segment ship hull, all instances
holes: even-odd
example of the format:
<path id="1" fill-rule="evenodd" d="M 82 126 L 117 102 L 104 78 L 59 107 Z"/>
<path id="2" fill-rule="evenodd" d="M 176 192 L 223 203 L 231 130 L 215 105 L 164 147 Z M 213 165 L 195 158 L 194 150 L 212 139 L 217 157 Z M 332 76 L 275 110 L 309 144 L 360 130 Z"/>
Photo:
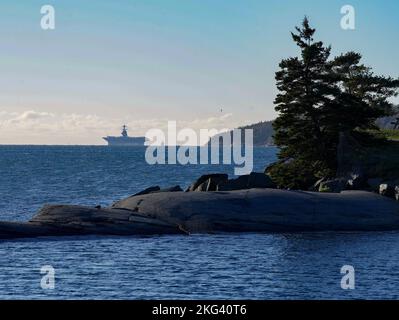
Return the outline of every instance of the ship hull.
<path id="1" fill-rule="evenodd" d="M 144 146 L 145 141 L 145 137 L 105 137 L 104 140 L 107 141 L 109 147 L 110 146 Z"/>

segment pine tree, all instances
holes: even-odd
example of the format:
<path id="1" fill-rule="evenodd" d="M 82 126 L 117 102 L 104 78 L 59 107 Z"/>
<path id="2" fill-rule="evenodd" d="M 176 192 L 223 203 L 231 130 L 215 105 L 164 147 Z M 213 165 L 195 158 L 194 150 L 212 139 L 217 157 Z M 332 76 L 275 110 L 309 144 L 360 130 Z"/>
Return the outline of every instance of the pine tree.
<path id="1" fill-rule="evenodd" d="M 268 168 L 267 172 L 280 187 L 296 189 L 307 189 L 317 180 L 322 177 L 329 178 L 335 177 L 337 170 L 337 151 L 340 133 L 344 132 L 354 134 L 365 139 L 369 138 L 368 130 L 376 129 L 375 122 L 377 118 L 391 113 L 393 106 L 389 99 L 397 94 L 399 86 L 399 80 L 390 77 L 376 76 L 369 67 L 361 64 L 361 54 L 349 52 L 329 61 L 331 47 L 325 47 L 323 43 L 314 41 L 315 30 L 310 27 L 308 19 L 304 18 L 301 28 L 296 27 L 296 33 L 292 33 L 292 38 L 301 51 L 301 56 L 285 59 L 280 63 L 280 70 L 276 74 L 277 87 L 280 92 L 275 99 L 276 110 L 279 114 L 274 123 L 275 135 L 275 144 L 280 147 L 279 161 Z"/>
<path id="2" fill-rule="evenodd" d="M 269 172 L 279 185 L 288 188 L 302 189 L 312 184 L 317 177 L 332 174 L 328 162 L 332 155 L 328 142 L 323 139 L 322 121 L 322 110 L 325 105 L 331 103 L 331 97 L 337 94 L 338 89 L 330 75 L 331 66 L 328 62 L 331 48 L 326 46 L 321 42 L 315 42 L 313 38 L 315 30 L 310 27 L 308 19 L 304 18 L 301 28 L 296 28 L 297 33 L 292 33 L 292 37 L 301 51 L 301 56 L 285 59 L 279 65 L 281 70 L 276 73 L 277 88 L 280 92 L 275 99 L 276 110 L 280 114 L 274 123 L 275 135 L 275 144 L 280 147 L 279 162 L 269 168 Z"/>
<path id="3" fill-rule="evenodd" d="M 362 130 L 377 129 L 374 121 L 378 118 L 390 115 L 394 109 L 394 105 L 388 100 L 392 97 L 397 95 L 397 89 L 399 85 L 399 81 L 390 77 L 377 76 L 373 73 L 371 68 L 360 63 L 362 57 L 359 53 L 349 52 L 336 57 L 331 63 L 332 77 L 334 77 L 340 90 L 338 95 L 335 96 L 335 103 L 325 110 L 325 127 L 330 129 L 334 135 L 338 132 L 352 132 L 355 130 Z"/>

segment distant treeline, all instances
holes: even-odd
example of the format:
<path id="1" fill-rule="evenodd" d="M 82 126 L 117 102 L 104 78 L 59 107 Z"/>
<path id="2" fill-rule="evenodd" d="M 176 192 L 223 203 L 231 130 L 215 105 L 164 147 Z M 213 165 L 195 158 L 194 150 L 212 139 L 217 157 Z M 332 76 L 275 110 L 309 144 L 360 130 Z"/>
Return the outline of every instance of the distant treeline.
<path id="1" fill-rule="evenodd" d="M 253 129 L 253 146 L 270 146 L 274 145 L 273 137 L 274 133 L 273 125 L 273 121 L 263 121 L 261 122 L 240 127 L 238 129 Z M 392 125 L 391 123 L 399 117 L 399 105 L 395 108 L 398 110 L 398 114 L 388 117 L 381 118 L 377 120 L 377 126 L 382 129 L 391 129 Z M 216 138 L 221 136 L 221 134 L 212 137 Z M 244 141 L 243 137 L 241 141 Z"/>
<path id="2" fill-rule="evenodd" d="M 388 117 L 381 118 L 377 120 L 377 126 L 382 129 L 392 129 L 393 127 L 392 122 L 394 122 L 398 117 L 399 119 L 399 105 L 395 108 L 398 112 L 396 115 L 395 115 Z"/>
<path id="3" fill-rule="evenodd" d="M 243 129 L 241 133 L 241 141 L 243 144 L 245 140 L 244 137 L 245 129 L 253 129 L 253 146 L 269 146 L 273 145 L 273 136 L 274 132 L 273 127 L 273 121 L 264 121 L 257 123 L 237 128 L 239 129 Z M 222 133 L 212 137 L 211 140 L 216 141 L 218 138 L 220 143 L 222 142 L 222 137 L 229 133 Z M 230 131 L 230 135 L 232 136 L 232 131 Z"/>

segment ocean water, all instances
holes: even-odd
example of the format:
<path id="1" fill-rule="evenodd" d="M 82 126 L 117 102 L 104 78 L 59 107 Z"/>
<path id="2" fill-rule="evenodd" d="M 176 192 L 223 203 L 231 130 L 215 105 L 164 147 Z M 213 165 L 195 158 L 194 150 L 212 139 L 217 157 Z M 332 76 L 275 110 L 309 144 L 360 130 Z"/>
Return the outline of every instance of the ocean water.
<path id="1" fill-rule="evenodd" d="M 329 233 L 269 235 L 263 234 L 198 235 L 190 236 L 114 237 L 84 237 L 46 238 L 27 240 L 0 241 L 0 299 L 367 299 L 397 299 L 399 295 L 399 232 L 381 233 Z M 233 176 L 233 166 L 213 165 L 184 166 L 178 165 L 149 166 L 144 159 L 144 148 L 0 146 L 0 220 L 27 221 L 44 203 L 61 203 L 95 205 L 108 205 L 118 199 L 132 194 L 151 185 L 186 187 L 202 173 L 225 172 Z M 254 170 L 260 171 L 276 158 L 276 148 L 255 148 L 254 153 Z M 341 268 L 346 264 L 355 268 L 355 290 L 341 289 Z M 50 264 L 55 270 L 55 288 L 51 290 L 42 289 L 40 268 Z"/>

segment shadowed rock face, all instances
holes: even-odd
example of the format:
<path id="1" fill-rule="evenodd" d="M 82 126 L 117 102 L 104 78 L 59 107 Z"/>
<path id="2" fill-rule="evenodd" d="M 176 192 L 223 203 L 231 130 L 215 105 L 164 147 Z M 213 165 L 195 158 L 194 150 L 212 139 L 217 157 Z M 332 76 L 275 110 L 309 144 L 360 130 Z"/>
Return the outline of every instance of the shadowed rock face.
<path id="1" fill-rule="evenodd" d="M 0 238 L 13 238 L 47 236 L 84 235 L 143 235 L 232 232 L 270 232 L 343 231 L 368 231 L 399 230 L 399 205 L 395 200 L 372 193 L 360 191 L 349 191 L 338 194 L 328 193 L 318 193 L 269 189 L 251 189 L 238 191 L 220 192 L 166 192 L 132 196 L 115 203 L 109 208 L 94 208 L 78 206 L 46 206 L 34 217 L 26 223 L 0 222 Z"/>
<path id="2" fill-rule="evenodd" d="M 140 215 L 179 225 L 184 230 L 190 233 L 221 232 L 274 232 L 360 230 L 388 230 L 399 229 L 399 204 L 393 200 L 372 193 L 360 191 L 349 191 L 338 194 L 328 194 L 270 189 L 252 189 L 242 191 L 195 193 L 158 194 L 127 198 L 115 203 L 112 208 L 122 208 L 136 211 Z"/>

